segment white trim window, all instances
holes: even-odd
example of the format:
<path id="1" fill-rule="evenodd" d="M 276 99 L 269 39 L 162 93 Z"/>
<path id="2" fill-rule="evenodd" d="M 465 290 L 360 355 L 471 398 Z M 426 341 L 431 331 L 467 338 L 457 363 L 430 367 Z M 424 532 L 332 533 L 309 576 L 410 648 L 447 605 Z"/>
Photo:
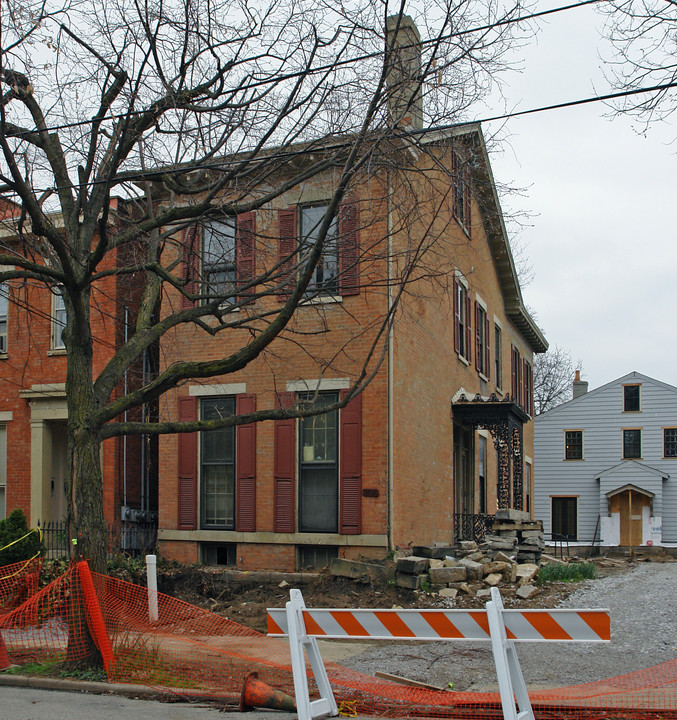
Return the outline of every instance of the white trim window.
<path id="1" fill-rule="evenodd" d="M 51 335 L 52 349 L 64 349 L 65 345 L 63 339 L 63 332 L 66 326 L 67 318 L 65 304 L 60 286 L 52 291 L 52 331 Z"/>
<path id="2" fill-rule="evenodd" d="M 8 285 L 3 281 L 0 285 L 0 354 L 7 354 L 8 315 L 9 303 Z"/>

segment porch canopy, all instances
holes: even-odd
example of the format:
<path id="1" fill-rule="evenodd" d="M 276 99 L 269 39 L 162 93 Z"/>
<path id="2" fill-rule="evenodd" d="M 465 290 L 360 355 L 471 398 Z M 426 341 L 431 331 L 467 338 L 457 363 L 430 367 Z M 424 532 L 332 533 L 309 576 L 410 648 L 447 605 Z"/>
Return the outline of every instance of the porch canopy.
<path id="1" fill-rule="evenodd" d="M 468 426 L 484 428 L 490 432 L 498 455 L 498 509 L 513 508 L 519 510 L 523 510 L 523 424 L 529 421 L 529 416 L 508 394 L 501 400 L 493 393 L 487 398 L 477 394 L 470 400 L 462 390 L 456 399 L 452 400 L 452 416 L 454 420 Z"/>

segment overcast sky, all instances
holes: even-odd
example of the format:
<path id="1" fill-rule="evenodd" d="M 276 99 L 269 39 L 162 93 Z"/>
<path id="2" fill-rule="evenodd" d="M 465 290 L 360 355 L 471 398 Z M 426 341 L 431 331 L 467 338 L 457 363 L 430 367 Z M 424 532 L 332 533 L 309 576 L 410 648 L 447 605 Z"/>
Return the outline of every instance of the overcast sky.
<path id="1" fill-rule="evenodd" d="M 520 234 L 535 276 L 522 292 L 551 345 L 563 346 L 582 367 L 582 375 L 592 389 L 634 370 L 677 386 L 677 342 L 673 312 L 677 305 L 677 200 L 676 196 L 677 156 L 677 123 L 653 125 L 643 137 L 632 129 L 637 123 L 625 117 L 604 118 L 605 106 L 599 103 L 510 119 L 505 126 L 510 141 L 502 152 L 491 157 L 496 181 L 526 188 L 526 196 L 505 198 L 505 209 L 526 210 L 534 215 Z M 541 26 L 536 43 L 519 52 L 524 59 L 524 71 L 514 76 L 506 93 L 511 105 L 524 109 L 573 100 L 610 91 L 601 74 L 598 47 L 602 17 L 591 8 L 580 8 L 557 14 Z M 484 128 L 487 135 L 498 127 L 495 122 Z M 541 1 L 540 8 L 557 6 Z"/>

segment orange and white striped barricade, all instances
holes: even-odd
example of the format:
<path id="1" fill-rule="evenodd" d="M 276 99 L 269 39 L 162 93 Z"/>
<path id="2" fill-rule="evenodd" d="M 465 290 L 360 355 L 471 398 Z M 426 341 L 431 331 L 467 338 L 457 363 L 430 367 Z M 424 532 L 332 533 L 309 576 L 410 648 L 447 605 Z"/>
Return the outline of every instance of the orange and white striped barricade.
<path id="1" fill-rule="evenodd" d="M 515 649 L 514 642 L 610 642 L 610 612 L 605 609 L 578 610 L 570 609 L 528 610 L 505 610 L 498 589 L 491 588 L 491 598 L 484 610 L 444 610 L 306 609 L 300 590 L 293 589 L 285 609 L 268 609 L 268 635 L 289 637 L 299 720 L 311 720 L 337 714 L 337 707 L 315 639 L 346 639 L 491 642 L 498 681 L 504 720 L 535 720 Z M 303 652 L 306 648 L 321 698 L 313 702 L 309 701 L 307 678 Z"/>

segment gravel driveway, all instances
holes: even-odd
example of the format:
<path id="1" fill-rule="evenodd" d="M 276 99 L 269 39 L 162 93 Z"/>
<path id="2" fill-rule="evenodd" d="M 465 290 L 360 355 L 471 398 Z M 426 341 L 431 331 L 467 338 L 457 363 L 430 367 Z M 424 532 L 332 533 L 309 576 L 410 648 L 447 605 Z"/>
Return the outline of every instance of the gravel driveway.
<path id="1" fill-rule="evenodd" d="M 611 677 L 649 667 L 677 657 L 677 562 L 656 563 L 648 562 L 631 566 L 627 571 L 585 582 L 559 606 L 585 609 L 606 608 L 610 609 L 612 637 L 611 644 L 559 643 L 518 643 L 516 647 L 527 686 L 562 687 Z M 481 690 L 498 689 L 492 653 L 489 644 L 453 643 L 384 643 L 371 645 L 359 654 L 341 658 L 339 663 L 372 676 L 377 670 L 440 686 L 453 682 L 456 690 Z"/>

